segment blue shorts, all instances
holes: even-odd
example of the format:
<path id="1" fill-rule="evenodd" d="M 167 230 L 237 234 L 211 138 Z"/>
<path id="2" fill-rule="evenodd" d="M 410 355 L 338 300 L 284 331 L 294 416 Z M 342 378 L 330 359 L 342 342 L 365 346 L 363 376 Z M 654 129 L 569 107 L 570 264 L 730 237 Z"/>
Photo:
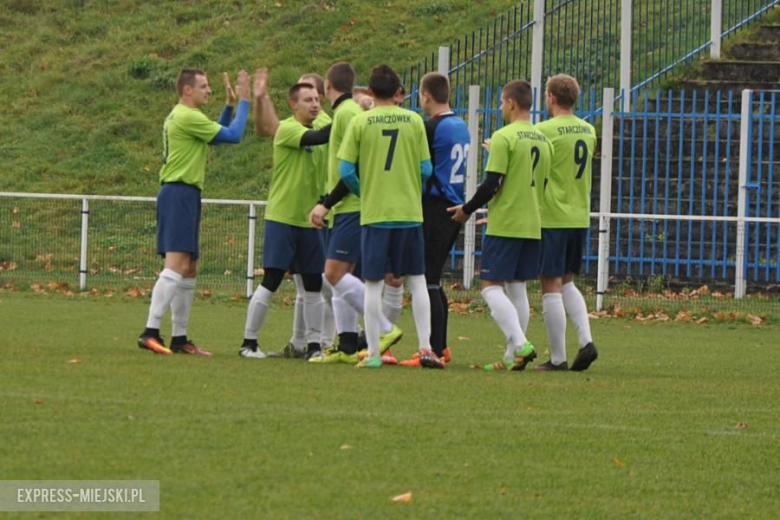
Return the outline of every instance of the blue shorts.
<path id="1" fill-rule="evenodd" d="M 294 226 L 273 221 L 266 220 L 263 242 L 263 265 L 264 269 L 273 268 L 300 274 L 311 274 L 322 273 L 324 269 L 324 248 L 323 237 L 320 231 L 314 228 L 306 228 Z"/>
<path id="2" fill-rule="evenodd" d="M 194 260 L 199 259 L 199 232 L 201 217 L 201 192 L 197 187 L 183 183 L 168 183 L 162 185 L 157 195 L 157 252 L 164 258 L 167 252 L 189 252 Z"/>
<path id="3" fill-rule="evenodd" d="M 409 275 L 423 275 L 425 271 L 424 252 L 424 242 L 422 225 L 409 228 L 384 228 L 364 225 L 361 229 L 362 259 L 362 278 L 371 281 L 383 280 L 386 273 L 392 272 L 395 277 L 401 277 Z"/>
<path id="4" fill-rule="evenodd" d="M 483 240 L 480 276 L 482 280 L 498 281 L 527 280 L 537 277 L 539 270 L 539 264 L 541 245 L 541 240 L 533 239 L 500 237 L 487 235 Z"/>
<path id="5" fill-rule="evenodd" d="M 361 254 L 361 237 L 360 212 L 350 212 L 338 214 L 334 216 L 334 225 L 330 232 L 330 239 L 328 245 L 326 258 L 355 264 L 359 262 Z"/>
<path id="6" fill-rule="evenodd" d="M 584 228 L 574 229 L 551 229 L 542 229 L 542 244 L 540 270 L 540 274 L 550 277 L 562 277 L 567 273 L 579 274 L 583 255 L 584 246 L 588 230 Z"/>

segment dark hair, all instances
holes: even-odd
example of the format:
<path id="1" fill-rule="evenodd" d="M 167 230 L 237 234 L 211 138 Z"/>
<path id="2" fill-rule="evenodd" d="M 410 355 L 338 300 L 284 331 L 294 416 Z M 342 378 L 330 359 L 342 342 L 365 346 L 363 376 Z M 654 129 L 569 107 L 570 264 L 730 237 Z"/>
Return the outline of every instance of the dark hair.
<path id="1" fill-rule="evenodd" d="M 567 109 L 573 107 L 578 101 L 580 93 L 580 88 L 576 79 L 569 75 L 563 74 L 559 74 L 548 78 L 546 85 L 546 89 L 548 93 L 553 95 L 560 106 Z"/>
<path id="2" fill-rule="evenodd" d="M 427 92 L 437 103 L 444 104 L 449 103 L 450 91 L 449 81 L 447 77 L 438 73 L 428 73 L 423 76 L 421 83 L 421 91 Z"/>
<path id="3" fill-rule="evenodd" d="M 310 83 L 300 82 L 302 83 L 297 83 L 292 86 L 288 91 L 288 99 L 292 101 L 297 101 L 300 90 L 307 88 L 316 90 L 315 86 Z"/>
<path id="4" fill-rule="evenodd" d="M 326 74 L 326 78 L 330 83 L 333 89 L 339 92 L 346 93 L 352 92 L 356 77 L 355 69 L 347 62 L 338 62 L 331 65 Z"/>
<path id="5" fill-rule="evenodd" d="M 302 74 L 301 79 L 306 83 L 310 83 L 317 90 L 320 95 L 324 96 L 324 80 L 319 74 L 311 72 L 311 73 Z"/>
<path id="6" fill-rule="evenodd" d="M 369 86 L 375 98 L 386 100 L 393 98 L 401 86 L 401 82 L 399 77 L 395 71 L 390 67 L 384 64 L 376 67 L 372 70 L 369 82 Z"/>
<path id="7" fill-rule="evenodd" d="M 176 83 L 176 90 L 179 96 L 183 95 L 183 90 L 184 86 L 194 87 L 196 83 L 195 78 L 200 75 L 201 76 L 206 76 L 206 74 L 203 70 L 199 69 L 189 68 L 183 68 L 179 74 Z"/>
<path id="8" fill-rule="evenodd" d="M 526 110 L 531 110 L 533 103 L 533 91 L 529 82 L 524 80 L 515 80 L 508 83 L 503 87 L 502 96 L 508 99 L 511 99 L 516 102 L 519 108 Z"/>

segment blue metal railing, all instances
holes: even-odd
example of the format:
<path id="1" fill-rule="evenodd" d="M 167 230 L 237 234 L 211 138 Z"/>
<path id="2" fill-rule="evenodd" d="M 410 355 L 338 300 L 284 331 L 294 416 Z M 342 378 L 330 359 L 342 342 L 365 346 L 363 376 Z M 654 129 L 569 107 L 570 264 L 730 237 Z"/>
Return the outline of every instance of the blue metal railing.
<path id="1" fill-rule="evenodd" d="M 620 57 L 620 0 L 546 0 L 545 19 L 543 78 L 563 71 L 578 78 L 583 90 L 595 90 L 599 100 L 604 88 L 619 88 Z M 679 65 L 702 55 L 710 45 L 711 0 L 634 0 L 632 29 L 632 91 L 636 92 L 655 86 Z M 531 68 L 533 13 L 533 0 L 525 0 L 480 29 L 448 44 L 450 50 L 449 77 L 454 90 L 460 87 L 464 92 L 468 85 L 478 84 L 484 87 L 498 87 L 513 79 L 530 79 Z M 780 0 L 723 0 L 722 36 L 727 38 L 755 21 L 773 7 L 780 4 Z M 425 73 L 438 69 L 437 53 L 432 53 L 402 72 L 402 80 L 409 93 Z"/>

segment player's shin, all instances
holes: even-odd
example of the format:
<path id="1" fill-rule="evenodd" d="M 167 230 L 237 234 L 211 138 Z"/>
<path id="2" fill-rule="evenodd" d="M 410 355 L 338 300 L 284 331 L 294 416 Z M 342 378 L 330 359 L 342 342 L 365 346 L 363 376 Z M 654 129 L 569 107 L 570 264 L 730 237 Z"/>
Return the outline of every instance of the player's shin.
<path id="1" fill-rule="evenodd" d="M 593 341 L 586 304 L 584 298 L 579 290 L 572 281 L 563 285 L 562 292 L 563 304 L 567 313 L 571 319 L 578 333 L 579 347 L 582 348 Z"/>
<path id="2" fill-rule="evenodd" d="M 406 282 L 409 288 L 412 300 L 412 306 L 416 329 L 419 341 L 419 350 L 431 350 L 430 340 L 431 332 L 431 305 L 424 275 L 414 275 L 406 277 Z"/>
<path id="3" fill-rule="evenodd" d="M 368 353 L 369 357 L 379 356 L 379 339 L 381 326 L 382 312 L 382 295 L 383 281 L 366 281 L 365 286 L 365 300 L 364 304 L 365 312 L 364 316 L 366 329 L 366 337 L 368 345 Z"/>

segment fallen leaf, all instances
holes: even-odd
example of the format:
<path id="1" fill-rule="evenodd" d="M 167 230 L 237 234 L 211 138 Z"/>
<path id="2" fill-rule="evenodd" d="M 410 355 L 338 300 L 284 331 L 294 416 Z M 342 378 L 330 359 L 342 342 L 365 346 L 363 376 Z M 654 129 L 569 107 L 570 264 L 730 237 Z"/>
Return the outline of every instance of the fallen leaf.
<path id="1" fill-rule="evenodd" d="M 226 269 L 223 274 L 226 276 L 229 276 L 233 274 L 233 271 L 229 269 Z"/>
<path id="2" fill-rule="evenodd" d="M 503 496 L 504 494 L 505 496 L 507 492 L 507 488 L 506 486 L 502 486 L 500 494 Z"/>
<path id="3" fill-rule="evenodd" d="M 741 430 L 748 429 L 748 423 L 746 422 L 741 422 L 737 424 L 735 428 Z"/>
<path id="4" fill-rule="evenodd" d="M 612 462 L 615 467 L 621 468 L 625 466 L 625 462 L 617 458 L 615 458 Z"/>
<path id="5" fill-rule="evenodd" d="M 80 359 L 76 358 L 75 358 L 67 361 L 65 362 L 68 364 L 81 364 L 82 362 Z"/>
<path id="6" fill-rule="evenodd" d="M 340 446 L 340 450 L 348 450 L 352 448 L 352 446 L 348 444 L 344 444 Z"/>
<path id="7" fill-rule="evenodd" d="M 392 501 L 395 502 L 410 503 L 413 501 L 412 492 L 408 492 L 391 498 Z"/>
<path id="8" fill-rule="evenodd" d="M 15 214 L 19 213 L 19 211 L 20 211 L 18 207 L 14 207 L 12 210 L 12 213 Z"/>
<path id="9" fill-rule="evenodd" d="M 35 404 L 43 404 L 43 402 L 42 398 L 36 398 L 34 401 Z"/>
<path id="10" fill-rule="evenodd" d="M 20 228 L 22 227 L 22 223 L 19 221 L 13 221 L 11 225 L 12 228 Z"/>
<path id="11" fill-rule="evenodd" d="M 458 336 L 458 340 L 463 341 L 469 341 L 471 338 L 467 336 Z"/>
<path id="12" fill-rule="evenodd" d="M 705 317 L 701 318 L 696 321 L 696 324 L 704 324 L 708 322 L 708 319 Z"/>

